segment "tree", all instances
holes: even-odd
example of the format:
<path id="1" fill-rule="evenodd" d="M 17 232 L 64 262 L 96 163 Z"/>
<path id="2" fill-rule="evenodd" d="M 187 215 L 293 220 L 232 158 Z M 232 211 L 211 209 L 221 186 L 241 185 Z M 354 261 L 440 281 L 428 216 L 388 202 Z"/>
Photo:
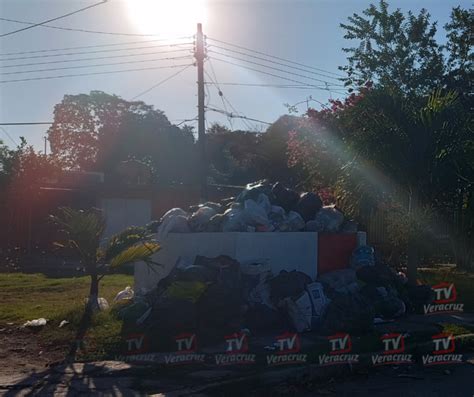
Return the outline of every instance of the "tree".
<path id="1" fill-rule="evenodd" d="M 153 240 L 151 231 L 144 227 L 131 227 L 109 238 L 105 245 L 101 245 L 105 226 L 105 220 L 99 211 L 93 209 L 86 211 L 72 209 L 63 207 L 59 209 L 57 214 L 51 216 L 53 222 L 58 226 L 64 237 L 61 242 L 56 243 L 58 247 L 71 249 L 78 254 L 86 272 L 90 277 L 91 281 L 88 301 L 86 312 L 91 313 L 99 309 L 98 299 L 99 295 L 99 284 L 103 277 L 118 268 L 136 262 L 143 261 L 148 264 L 153 265 L 152 255 L 158 251 L 161 247 Z"/>
<path id="2" fill-rule="evenodd" d="M 195 167 L 194 140 L 193 131 L 189 128 L 180 128 L 171 124 L 163 112 L 141 101 L 127 101 L 117 96 L 98 91 L 93 91 L 88 95 L 66 95 L 61 103 L 55 106 L 53 124 L 48 131 L 49 138 L 53 154 L 64 162 L 68 168 L 111 173 L 121 161 L 132 159 L 148 162 L 158 179 L 166 182 L 190 180 L 194 174 Z"/>
<path id="3" fill-rule="evenodd" d="M 398 9 L 390 13 L 388 4 L 385 0 L 381 0 L 377 6 L 373 4 L 359 15 L 355 13 L 348 19 L 349 23 L 340 25 L 346 32 L 343 38 L 357 41 L 356 46 L 342 49 L 348 54 L 348 66 L 340 68 L 347 72 L 346 84 L 359 87 L 368 81 L 373 81 L 379 86 L 396 89 L 407 94 L 413 93 L 426 94 L 437 88 L 442 86 L 445 74 L 445 61 L 442 47 L 436 40 L 437 24 L 430 21 L 430 15 L 425 8 L 416 15 L 410 11 L 406 16 Z"/>

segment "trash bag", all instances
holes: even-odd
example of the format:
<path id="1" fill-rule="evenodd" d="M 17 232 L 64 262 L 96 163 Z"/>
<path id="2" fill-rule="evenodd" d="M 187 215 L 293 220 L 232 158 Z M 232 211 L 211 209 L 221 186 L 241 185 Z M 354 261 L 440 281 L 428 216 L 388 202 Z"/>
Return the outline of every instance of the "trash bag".
<path id="1" fill-rule="evenodd" d="M 286 212 L 293 210 L 297 204 L 300 198 L 299 194 L 296 191 L 286 188 L 282 183 L 278 182 L 273 185 L 272 190 L 277 205 L 285 209 Z"/>
<path id="2" fill-rule="evenodd" d="M 333 297 L 326 310 L 321 322 L 321 331 L 325 334 L 332 334 L 338 332 L 345 332 L 353 334 L 364 334 L 371 331 L 373 327 L 373 322 L 375 315 L 369 300 L 359 293 L 351 294 L 338 294 Z"/>
<path id="3" fill-rule="evenodd" d="M 288 229 L 288 225 L 286 213 L 284 208 L 277 206 L 273 205 L 268 215 L 269 220 L 274 229 L 278 231 L 285 231 Z"/>
<path id="4" fill-rule="evenodd" d="M 115 297 L 113 301 L 116 302 L 122 300 L 128 300 L 133 299 L 134 295 L 134 293 L 133 289 L 129 286 L 126 286 L 124 290 L 120 291 Z"/>
<path id="5" fill-rule="evenodd" d="M 187 299 L 169 298 L 162 298 L 153 308 L 145 323 L 150 334 L 165 339 L 176 335 L 185 331 L 195 330 L 197 328 L 198 316 L 197 306 L 191 301 Z"/>
<path id="6" fill-rule="evenodd" d="M 223 208 L 223 207 L 220 203 L 210 202 L 205 202 L 207 203 L 197 205 L 193 205 L 188 208 L 189 212 L 192 213 L 197 212 L 200 208 L 207 207 L 214 209 L 217 212 L 215 213 L 219 213 L 222 212 Z"/>
<path id="7" fill-rule="evenodd" d="M 208 207 L 201 207 L 194 213 L 192 215 L 189 220 L 189 226 L 193 232 L 201 232 L 205 231 L 206 227 L 212 217 L 217 214 L 215 209 Z"/>
<path id="8" fill-rule="evenodd" d="M 217 271 L 208 267 L 203 266 L 191 265 L 180 271 L 178 278 L 181 281 L 196 281 L 204 283 L 209 283 L 217 281 Z"/>
<path id="9" fill-rule="evenodd" d="M 361 294 L 365 296 L 370 301 L 376 316 L 388 319 L 399 317 L 405 314 L 406 310 L 406 305 L 402 300 L 398 298 L 396 291 L 389 288 L 381 287 L 376 287 L 368 285 L 361 289 Z"/>
<path id="10" fill-rule="evenodd" d="M 341 231 L 343 233 L 357 233 L 358 231 L 358 223 L 354 220 L 347 220 L 342 224 L 340 232 Z"/>
<path id="11" fill-rule="evenodd" d="M 206 267 L 216 272 L 217 282 L 230 290 L 239 290 L 240 294 L 241 280 L 240 263 L 226 255 L 221 255 L 214 258 L 209 258 L 202 256 L 196 256 L 194 264 L 196 266 L 201 266 Z"/>
<path id="12" fill-rule="evenodd" d="M 407 284 L 406 289 L 408 297 L 408 304 L 409 310 L 418 313 L 422 313 L 424 305 L 431 304 L 435 298 L 435 292 L 430 286 L 426 285 L 413 285 Z"/>
<path id="13" fill-rule="evenodd" d="M 44 318 L 37 318 L 39 319 L 30 320 L 24 323 L 23 326 L 23 327 L 32 328 L 37 328 L 42 327 L 46 325 L 48 320 Z"/>
<path id="14" fill-rule="evenodd" d="M 318 280 L 326 286 L 327 286 L 330 291 L 333 290 L 339 293 L 349 293 L 353 289 L 352 285 L 357 284 L 356 272 L 352 269 L 343 269 L 326 273 L 318 277 Z"/>
<path id="15" fill-rule="evenodd" d="M 199 281 L 174 281 L 165 291 L 162 296 L 163 298 L 168 299 L 172 299 L 187 300 L 193 303 L 196 303 L 205 291 L 207 289 L 207 285 L 203 282 Z"/>
<path id="16" fill-rule="evenodd" d="M 303 219 L 307 222 L 315 219 L 316 214 L 322 207 L 322 201 L 320 197 L 316 194 L 312 192 L 308 192 L 302 194 L 294 210 L 299 213 Z"/>
<path id="17" fill-rule="evenodd" d="M 223 221 L 222 230 L 224 232 L 242 232 L 247 231 L 247 226 L 246 219 L 247 221 L 246 213 L 242 209 L 236 208 L 229 208 L 224 214 L 227 218 Z"/>
<path id="18" fill-rule="evenodd" d="M 351 259 L 351 267 L 356 270 L 364 266 L 375 266 L 375 254 L 374 249 L 370 246 L 360 246 L 355 249 L 352 254 Z"/>
<path id="19" fill-rule="evenodd" d="M 270 222 L 265 207 L 260 205 L 254 200 L 249 199 L 244 202 L 246 224 L 250 226 L 262 226 L 270 228 Z"/>
<path id="20" fill-rule="evenodd" d="M 160 219 L 160 224 L 166 221 L 170 218 L 180 215 L 181 216 L 187 217 L 189 215 L 187 212 L 180 208 L 172 208 L 163 215 Z"/>
<path id="21" fill-rule="evenodd" d="M 294 211 L 290 211 L 288 215 L 287 221 L 288 225 L 288 231 L 292 232 L 299 231 L 303 230 L 305 227 L 305 222 L 304 220 L 299 213 Z"/>
<path id="22" fill-rule="evenodd" d="M 264 193 L 270 200 L 272 202 L 274 201 L 274 197 L 272 192 L 271 185 L 265 180 L 261 180 L 263 181 L 259 181 L 247 184 L 244 190 L 236 197 L 235 201 L 238 202 L 243 203 L 247 200 L 251 199 L 257 202 L 259 194 Z"/>
<path id="23" fill-rule="evenodd" d="M 98 300 L 99 310 L 104 311 L 104 310 L 108 310 L 110 306 L 109 305 L 108 301 L 104 298 L 103 297 L 99 297 Z"/>
<path id="24" fill-rule="evenodd" d="M 226 215 L 222 214 L 217 214 L 210 218 L 210 219 L 205 228 L 206 233 L 207 232 L 221 232 L 223 228 L 224 222 L 226 221 L 227 217 Z"/>
<path id="25" fill-rule="evenodd" d="M 163 241 L 169 233 L 188 233 L 192 231 L 189 227 L 187 217 L 180 215 L 175 215 L 166 218 L 161 224 L 158 229 L 157 238 L 159 241 Z"/>
<path id="26" fill-rule="evenodd" d="M 271 297 L 272 301 L 277 303 L 282 299 L 288 297 L 296 297 L 301 295 L 305 289 L 306 285 L 311 283 L 312 281 L 311 277 L 304 273 L 299 271 L 294 270 L 290 272 L 283 270 L 276 276 L 268 281 L 271 291 Z"/>
<path id="27" fill-rule="evenodd" d="M 247 328 L 251 329 L 253 333 L 257 332 L 261 330 L 269 330 L 282 329 L 286 328 L 286 323 L 284 319 L 279 311 L 264 304 L 257 303 L 248 309 L 245 315 L 244 324 Z"/>
<path id="28" fill-rule="evenodd" d="M 330 232 L 334 233 L 338 231 L 344 220 L 344 215 L 333 206 L 325 206 L 316 213 L 315 219 L 316 223 L 315 227 L 317 232 Z"/>
<path id="29" fill-rule="evenodd" d="M 126 323 L 136 323 L 139 318 L 150 308 L 149 304 L 143 299 L 136 299 L 131 303 L 119 309 L 117 313 L 117 316 Z"/>
<path id="30" fill-rule="evenodd" d="M 287 314 L 292 325 L 297 332 L 302 332 L 306 331 L 311 330 L 311 325 L 312 309 L 310 300 L 308 292 L 303 292 L 301 296 L 296 301 L 290 297 L 285 298 L 281 300 L 279 305 Z"/>

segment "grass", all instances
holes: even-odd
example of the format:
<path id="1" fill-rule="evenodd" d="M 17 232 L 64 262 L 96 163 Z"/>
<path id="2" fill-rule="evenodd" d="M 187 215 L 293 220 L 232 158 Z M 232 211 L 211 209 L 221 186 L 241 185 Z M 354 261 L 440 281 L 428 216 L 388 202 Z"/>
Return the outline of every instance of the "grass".
<path id="1" fill-rule="evenodd" d="M 474 312 L 474 273 L 458 272 L 455 268 L 446 266 L 440 266 L 426 269 L 420 269 L 419 274 L 421 281 L 430 285 L 435 285 L 443 281 L 453 283 L 455 286 L 457 293 L 457 302 L 464 304 L 464 312 Z"/>
<path id="2" fill-rule="evenodd" d="M 45 346 L 66 351 L 75 338 L 75 334 L 84 311 L 84 299 L 88 296 L 89 288 L 89 277 L 61 278 L 49 278 L 41 274 L 3 273 L 0 277 L 0 325 L 12 322 L 16 325 L 22 325 L 25 321 L 43 317 L 48 319 L 48 323 L 37 335 L 39 339 Z M 133 276 L 127 275 L 111 275 L 104 278 L 100 285 L 100 296 L 106 298 L 113 309 L 94 314 L 91 326 L 87 333 L 81 353 L 83 357 L 99 359 L 105 357 L 120 340 L 120 333 L 122 326 L 122 321 L 117 318 L 112 301 L 116 294 L 128 285 L 133 285 Z M 62 328 L 58 327 L 62 320 L 68 320 L 70 324 Z"/>

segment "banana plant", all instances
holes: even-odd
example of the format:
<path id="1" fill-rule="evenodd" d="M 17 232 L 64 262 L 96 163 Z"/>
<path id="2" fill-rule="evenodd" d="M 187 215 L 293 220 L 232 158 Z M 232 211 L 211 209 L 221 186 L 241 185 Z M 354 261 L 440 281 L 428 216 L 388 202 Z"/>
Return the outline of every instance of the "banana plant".
<path id="1" fill-rule="evenodd" d="M 153 254 L 160 250 L 160 245 L 154 240 L 152 231 L 147 227 L 130 227 L 104 241 L 103 237 L 106 224 L 104 216 L 99 209 L 81 210 L 74 209 L 67 207 L 60 207 L 56 215 L 51 215 L 52 221 L 57 225 L 62 236 L 61 241 L 55 242 L 56 247 L 73 250 L 78 256 L 85 270 L 91 281 L 88 301 L 86 309 L 91 312 L 97 311 L 99 307 L 98 299 L 99 295 L 99 283 L 105 276 L 116 269 L 133 263 L 142 261 L 149 265 L 157 265 L 152 259 Z"/>

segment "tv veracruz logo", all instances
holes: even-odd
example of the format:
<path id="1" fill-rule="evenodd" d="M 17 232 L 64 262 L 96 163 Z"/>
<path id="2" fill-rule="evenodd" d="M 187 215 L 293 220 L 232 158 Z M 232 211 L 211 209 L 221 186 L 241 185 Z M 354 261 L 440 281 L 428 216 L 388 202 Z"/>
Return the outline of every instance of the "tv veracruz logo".
<path id="1" fill-rule="evenodd" d="M 130 362 L 135 361 L 156 361 L 156 355 L 148 352 L 149 348 L 148 339 L 145 334 L 138 333 L 136 334 L 130 334 L 126 336 L 125 341 L 126 348 L 125 351 L 125 355 L 119 358 L 119 360 L 128 361 Z"/>
<path id="2" fill-rule="evenodd" d="M 346 333 L 336 333 L 336 334 L 329 336 L 328 339 L 330 346 L 330 350 L 329 354 L 318 355 L 319 363 L 322 366 L 359 363 L 359 355 L 351 353 L 352 351 L 352 343 L 350 335 Z"/>
<path id="3" fill-rule="evenodd" d="M 383 345 L 384 350 L 382 354 L 375 354 L 371 356 L 372 363 L 374 366 L 385 365 L 413 364 L 413 359 L 412 354 L 405 353 L 405 338 L 403 334 L 399 333 L 389 333 L 391 334 L 386 334 L 381 337 L 381 341 Z"/>
<path id="4" fill-rule="evenodd" d="M 276 337 L 275 345 L 277 346 L 277 353 L 268 355 L 266 357 L 267 365 L 271 366 L 293 364 L 302 364 L 307 363 L 307 354 L 300 353 L 301 345 L 300 336 L 296 333 L 286 332 Z"/>
<path id="5" fill-rule="evenodd" d="M 205 363 L 205 354 L 197 353 L 197 336 L 193 333 L 182 333 L 174 337 L 177 347 L 177 351 L 169 354 L 165 356 L 165 364 L 170 365 L 175 365 L 201 363 Z"/>
<path id="6" fill-rule="evenodd" d="M 424 314 L 427 315 L 441 313 L 463 312 L 464 308 L 464 304 L 456 302 L 457 298 L 457 292 L 454 284 L 447 282 L 443 282 L 431 287 L 435 293 L 435 298 L 433 304 L 425 304 L 423 308 L 424 310 Z"/>
<path id="7" fill-rule="evenodd" d="M 224 337 L 226 345 L 226 350 L 225 354 L 217 354 L 214 356 L 215 358 L 216 365 L 224 365 L 247 364 L 256 364 L 256 355 L 248 352 L 248 337 L 246 333 L 242 332 L 238 332 Z"/>
<path id="8" fill-rule="evenodd" d="M 455 342 L 454 338 L 452 334 L 441 333 L 436 335 L 432 336 L 434 347 L 432 354 L 423 355 L 422 358 L 423 365 L 428 366 L 432 365 L 449 364 L 457 364 L 462 363 L 462 354 L 455 354 Z"/>

